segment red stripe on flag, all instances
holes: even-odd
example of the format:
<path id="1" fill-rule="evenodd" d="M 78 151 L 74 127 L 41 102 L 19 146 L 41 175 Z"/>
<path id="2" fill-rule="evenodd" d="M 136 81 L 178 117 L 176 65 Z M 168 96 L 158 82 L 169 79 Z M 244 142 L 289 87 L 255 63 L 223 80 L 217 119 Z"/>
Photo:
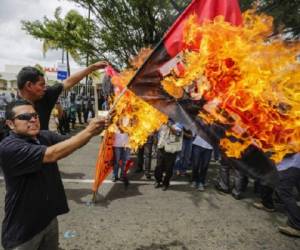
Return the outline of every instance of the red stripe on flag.
<path id="1" fill-rule="evenodd" d="M 240 25 L 242 22 L 242 17 L 238 2 L 237 0 L 193 0 L 191 3 L 180 16 L 171 27 L 165 36 L 164 39 L 165 48 L 170 56 L 173 57 L 178 54 L 182 50 L 187 48 L 192 49 L 186 46 L 183 42 L 183 32 L 185 21 L 191 14 L 196 14 L 199 25 L 206 20 L 213 20 L 217 16 L 222 15 L 226 21 L 231 23 L 234 25 Z"/>

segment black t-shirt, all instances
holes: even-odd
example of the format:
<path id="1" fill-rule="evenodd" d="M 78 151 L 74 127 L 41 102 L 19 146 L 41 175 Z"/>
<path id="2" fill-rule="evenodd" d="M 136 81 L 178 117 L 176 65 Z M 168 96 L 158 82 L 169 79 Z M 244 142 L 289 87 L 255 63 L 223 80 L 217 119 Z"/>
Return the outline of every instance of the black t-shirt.
<path id="1" fill-rule="evenodd" d="M 41 130 L 48 130 L 48 126 L 51 113 L 51 112 L 54 107 L 57 100 L 63 89 L 63 84 L 59 83 L 55 84 L 55 85 L 47 87 L 45 94 L 42 99 L 41 99 L 34 103 L 35 108 L 39 116 L 41 126 Z"/>
<path id="2" fill-rule="evenodd" d="M 51 163 L 47 164 L 43 163 L 43 159 L 47 146 L 55 144 L 67 138 L 66 136 L 62 136 L 49 131 L 41 131 L 37 141 L 11 132 L 0 144 L 0 165 L 3 171 L 6 186 L 5 207 L 5 215 L 2 226 L 2 244 L 5 249 L 15 247 L 29 240 L 41 231 L 58 215 L 66 213 L 69 211 L 65 194 L 57 163 Z"/>

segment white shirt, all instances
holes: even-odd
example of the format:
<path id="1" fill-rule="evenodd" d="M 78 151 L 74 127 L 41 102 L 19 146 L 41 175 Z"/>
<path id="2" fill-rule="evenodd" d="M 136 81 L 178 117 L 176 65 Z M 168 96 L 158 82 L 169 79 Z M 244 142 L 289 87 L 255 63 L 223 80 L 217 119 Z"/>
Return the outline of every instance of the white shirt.
<path id="1" fill-rule="evenodd" d="M 300 153 L 296 153 L 290 157 L 284 158 L 277 166 L 277 170 L 279 171 L 283 171 L 288 169 L 292 167 L 299 168 L 300 168 Z"/>
<path id="2" fill-rule="evenodd" d="M 166 151 L 164 152 L 172 153 L 179 152 L 182 148 L 183 133 L 178 130 L 178 135 L 173 134 L 170 129 L 167 125 L 162 125 L 161 129 L 160 129 L 158 142 L 157 146 L 159 149 L 163 149 Z"/>
<path id="3" fill-rule="evenodd" d="M 198 135 L 197 135 L 193 142 L 193 145 L 196 145 L 201 147 L 204 148 L 212 150 L 213 148 L 212 146 L 201 137 Z"/>
<path id="4" fill-rule="evenodd" d="M 128 147 L 129 143 L 129 141 L 128 134 L 126 133 L 115 133 L 114 141 L 114 145 L 112 146 L 117 147 Z"/>

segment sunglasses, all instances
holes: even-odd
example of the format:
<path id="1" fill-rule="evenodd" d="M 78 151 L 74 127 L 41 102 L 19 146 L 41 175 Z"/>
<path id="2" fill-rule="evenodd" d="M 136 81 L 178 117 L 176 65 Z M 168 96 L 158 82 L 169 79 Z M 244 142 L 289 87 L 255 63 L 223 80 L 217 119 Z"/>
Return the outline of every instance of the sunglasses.
<path id="1" fill-rule="evenodd" d="M 20 114 L 14 117 L 13 119 L 16 119 L 25 121 L 29 121 L 33 118 L 37 119 L 39 117 L 37 113 L 35 112 L 33 113 L 26 113 Z"/>

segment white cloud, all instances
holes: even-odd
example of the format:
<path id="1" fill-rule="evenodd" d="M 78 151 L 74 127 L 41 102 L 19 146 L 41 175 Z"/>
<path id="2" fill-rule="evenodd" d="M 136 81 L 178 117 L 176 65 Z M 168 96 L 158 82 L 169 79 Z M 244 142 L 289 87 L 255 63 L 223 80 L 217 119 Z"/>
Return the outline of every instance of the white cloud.
<path id="1" fill-rule="evenodd" d="M 69 2 L 66 0 L 1 0 L 0 17 L 0 71 L 3 70 L 5 64 L 28 65 L 33 65 L 37 63 L 47 66 L 52 66 L 61 59 L 61 51 L 48 51 L 44 59 L 42 52 L 42 42 L 26 34 L 25 31 L 21 30 L 21 20 L 42 20 L 45 15 L 49 18 L 53 18 L 53 15 L 56 8 L 60 6 L 62 7 L 62 15 L 65 15 L 69 10 L 74 9 L 78 10 L 82 15 L 87 15 L 86 10 L 84 10 L 74 4 Z M 73 66 L 76 63 L 72 62 Z"/>

